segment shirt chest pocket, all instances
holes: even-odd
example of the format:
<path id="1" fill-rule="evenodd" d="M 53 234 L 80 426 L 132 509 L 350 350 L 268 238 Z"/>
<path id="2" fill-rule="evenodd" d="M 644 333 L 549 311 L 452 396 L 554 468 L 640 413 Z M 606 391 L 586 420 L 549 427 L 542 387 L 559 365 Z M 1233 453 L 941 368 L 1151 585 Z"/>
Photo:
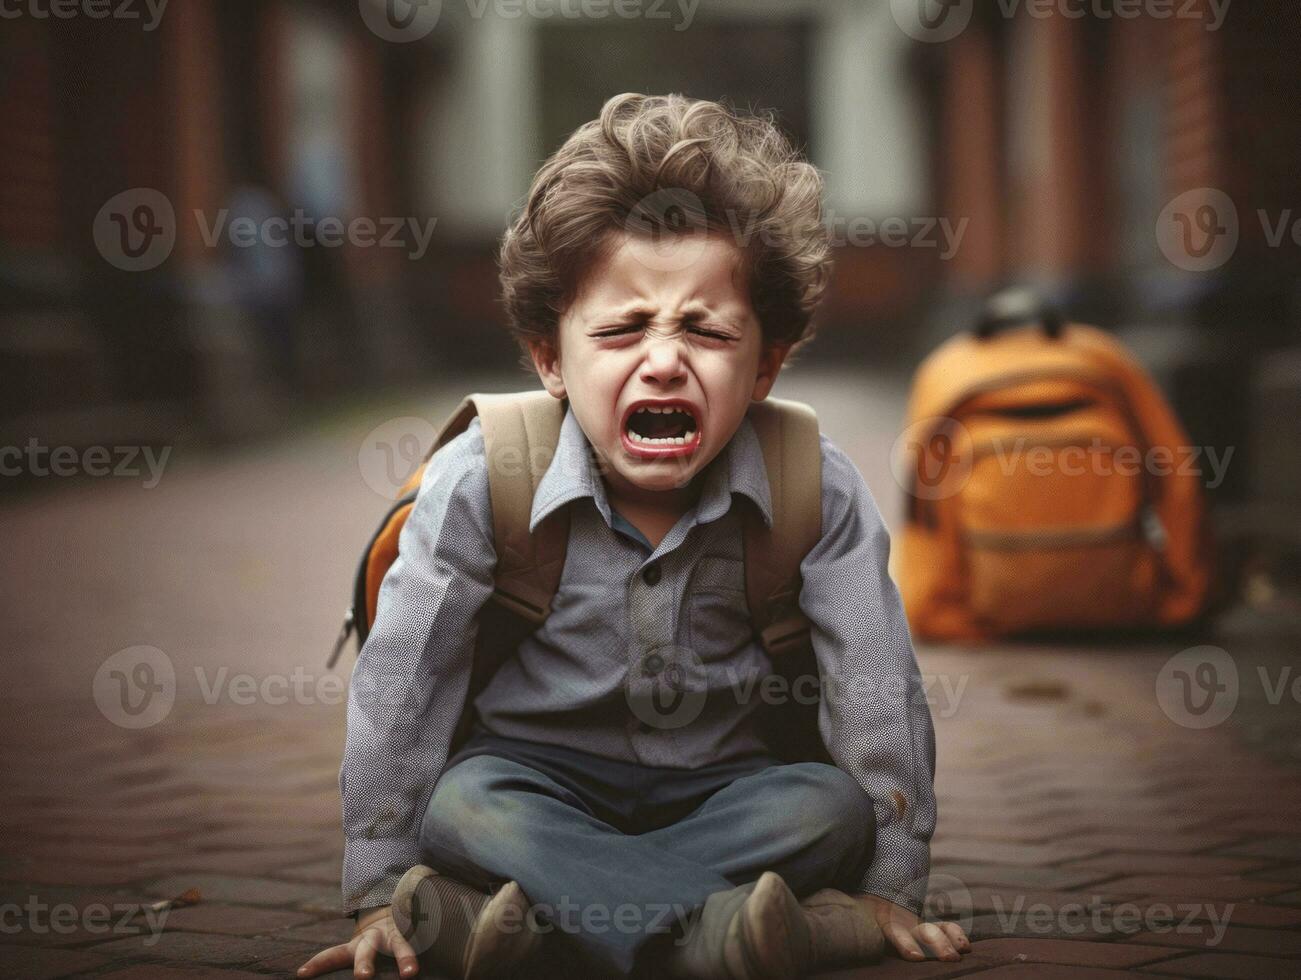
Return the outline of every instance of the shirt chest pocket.
<path id="1" fill-rule="evenodd" d="M 744 564 L 740 560 L 715 556 L 707 556 L 698 560 L 691 576 L 686 595 L 691 647 L 701 659 L 707 661 L 726 656 L 752 639 L 752 627 L 744 591 Z"/>

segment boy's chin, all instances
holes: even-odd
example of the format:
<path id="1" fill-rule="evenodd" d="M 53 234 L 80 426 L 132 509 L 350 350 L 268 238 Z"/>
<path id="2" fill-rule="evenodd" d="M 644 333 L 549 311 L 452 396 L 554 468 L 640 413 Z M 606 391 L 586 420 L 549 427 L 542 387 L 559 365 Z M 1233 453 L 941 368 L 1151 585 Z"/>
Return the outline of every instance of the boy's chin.
<path id="1" fill-rule="evenodd" d="M 649 492 L 667 492 L 681 489 L 691 481 L 697 470 L 697 466 L 693 464 L 684 464 L 681 460 L 669 459 L 658 461 L 638 460 L 625 461 L 617 470 L 625 482 L 638 490 Z"/>

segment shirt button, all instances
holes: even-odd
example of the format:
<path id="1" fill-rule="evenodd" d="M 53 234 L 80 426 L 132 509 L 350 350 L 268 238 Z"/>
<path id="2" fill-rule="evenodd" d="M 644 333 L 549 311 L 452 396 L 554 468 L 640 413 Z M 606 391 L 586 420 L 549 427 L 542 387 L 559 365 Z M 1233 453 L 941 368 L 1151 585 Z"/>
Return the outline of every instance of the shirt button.
<path id="1" fill-rule="evenodd" d="M 661 575 L 661 570 L 658 564 L 650 564 L 642 571 L 642 576 L 646 584 L 652 586 L 656 585 L 660 581 Z"/>
<path id="2" fill-rule="evenodd" d="M 653 653 L 645 657 L 643 661 L 643 671 L 646 676 L 656 676 L 664 669 L 665 663 L 663 656 L 657 653 Z"/>

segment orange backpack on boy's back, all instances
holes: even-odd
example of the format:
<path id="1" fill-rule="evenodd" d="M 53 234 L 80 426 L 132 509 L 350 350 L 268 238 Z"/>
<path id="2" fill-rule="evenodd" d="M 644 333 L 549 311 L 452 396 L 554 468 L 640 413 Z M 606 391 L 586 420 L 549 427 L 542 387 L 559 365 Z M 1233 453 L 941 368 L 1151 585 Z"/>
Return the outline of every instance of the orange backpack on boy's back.
<path id="1" fill-rule="evenodd" d="M 1153 382 L 1118 341 L 1095 327 L 1059 323 L 1053 316 L 1011 317 L 989 316 L 973 333 L 956 336 L 932 353 L 918 370 L 910 400 L 901 467 L 907 486 L 907 520 L 901 543 L 900 587 L 914 634 L 928 639 L 975 640 L 1035 631 L 1175 626 L 1193 619 L 1204 607 L 1210 581 L 1210 552 L 1202 493 L 1203 463 Z"/>

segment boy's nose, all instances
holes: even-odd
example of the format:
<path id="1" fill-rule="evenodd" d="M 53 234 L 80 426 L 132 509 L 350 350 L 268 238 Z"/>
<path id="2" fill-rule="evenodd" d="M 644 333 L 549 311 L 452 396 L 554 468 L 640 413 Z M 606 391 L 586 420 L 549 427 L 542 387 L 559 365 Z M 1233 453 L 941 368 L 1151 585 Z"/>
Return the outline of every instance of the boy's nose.
<path id="1" fill-rule="evenodd" d="M 656 338 L 648 341 L 639 377 L 643 382 L 663 385 L 680 380 L 686 376 L 685 365 L 680 343 L 677 338 Z"/>

